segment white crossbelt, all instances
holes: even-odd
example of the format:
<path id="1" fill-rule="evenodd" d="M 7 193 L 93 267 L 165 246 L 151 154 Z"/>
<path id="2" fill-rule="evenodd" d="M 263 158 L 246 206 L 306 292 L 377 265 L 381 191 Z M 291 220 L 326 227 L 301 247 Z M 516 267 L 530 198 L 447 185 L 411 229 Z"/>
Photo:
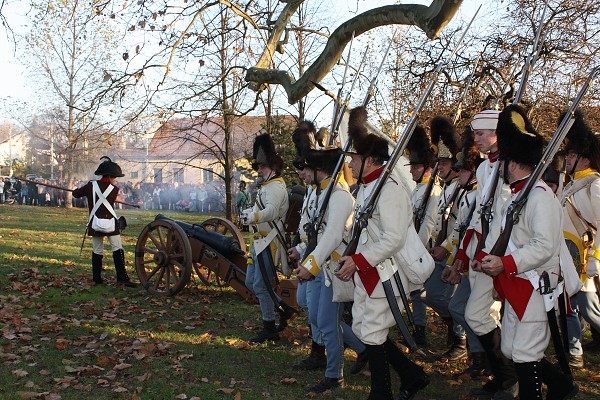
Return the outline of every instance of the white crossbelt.
<path id="1" fill-rule="evenodd" d="M 111 193 L 114 187 L 111 183 L 104 192 L 102 192 L 96 180 L 92 182 L 93 190 L 93 207 L 90 213 L 90 216 L 88 221 L 88 225 L 101 205 L 104 205 L 108 210 L 114 217 L 116 220 L 117 216 L 111 204 L 107 200 L 107 196 Z M 99 198 L 96 201 L 96 195 Z"/>

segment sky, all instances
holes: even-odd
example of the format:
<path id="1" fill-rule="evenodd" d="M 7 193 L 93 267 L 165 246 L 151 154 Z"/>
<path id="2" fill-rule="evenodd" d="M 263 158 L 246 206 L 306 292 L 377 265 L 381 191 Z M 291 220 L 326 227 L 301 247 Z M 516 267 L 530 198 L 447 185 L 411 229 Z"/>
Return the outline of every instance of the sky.
<path id="1" fill-rule="evenodd" d="M 35 104 L 36 84 L 32 79 L 28 78 L 27 70 L 25 66 L 26 54 L 24 50 L 14 43 L 13 38 L 4 29 L 0 34 L 0 75 L 2 79 L 0 83 L 0 101 L 9 97 L 15 100 Z M 336 16 L 341 21 L 348 19 L 365 10 L 388 4 L 394 4 L 394 0 L 335 0 L 323 0 L 331 3 L 331 7 L 323 7 L 323 9 L 334 10 Z M 2 11 L 10 26 L 16 34 L 22 34 L 26 32 L 28 6 L 29 0 L 9 0 Z M 455 18 L 463 20 L 469 19 L 477 7 L 483 0 L 465 0 Z M 0 124 L 8 119 L 6 110 L 7 102 L 0 106 Z M 406 0 L 402 3 L 430 4 L 430 0 Z"/>

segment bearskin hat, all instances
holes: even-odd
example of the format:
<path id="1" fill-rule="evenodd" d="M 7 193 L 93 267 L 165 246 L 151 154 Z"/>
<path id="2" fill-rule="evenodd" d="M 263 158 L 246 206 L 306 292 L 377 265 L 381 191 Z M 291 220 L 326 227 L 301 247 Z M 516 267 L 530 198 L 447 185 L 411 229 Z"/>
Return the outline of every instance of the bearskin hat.
<path id="1" fill-rule="evenodd" d="M 496 131 L 498 139 L 499 159 L 508 161 L 511 160 L 515 162 L 533 167 L 541 160 L 545 141 L 541 135 L 537 133 L 527 116 L 525 110 L 517 104 L 510 104 L 499 114 L 497 130 Z"/>
<path id="2" fill-rule="evenodd" d="M 435 156 L 432 148 L 430 139 L 424 127 L 419 125 L 414 130 L 407 144 L 407 154 L 409 161 L 409 165 L 422 164 L 428 167 L 432 167 L 435 163 Z"/>
<path id="3" fill-rule="evenodd" d="M 367 112 L 365 107 L 361 106 L 351 110 L 348 123 L 348 135 L 352 140 L 353 147 L 355 151 L 354 154 L 358 154 L 364 157 L 369 157 L 369 156 L 383 160 L 389 159 L 388 142 L 384 138 L 374 134 L 369 133 L 366 125 L 367 119 Z"/>
<path id="4" fill-rule="evenodd" d="M 315 136 L 316 130 L 315 126 L 312 122 L 301 120 L 292 134 L 292 140 L 296 148 L 297 153 L 295 158 L 292 162 L 295 168 L 302 170 L 306 166 L 305 159 L 309 150 L 315 147 Z"/>
<path id="5" fill-rule="evenodd" d="M 475 172 L 477 168 L 484 160 L 481 154 L 477 149 L 474 139 L 474 133 L 470 126 L 466 126 L 462 136 L 462 146 L 461 150 L 457 155 L 457 160 L 452 169 L 457 172 L 462 169 L 468 171 Z"/>
<path id="6" fill-rule="evenodd" d="M 342 153 L 341 149 L 337 148 L 332 148 L 328 149 L 311 149 L 306 155 L 305 162 L 308 167 L 314 170 L 321 170 L 330 174 L 333 172 Z"/>
<path id="7" fill-rule="evenodd" d="M 430 121 L 431 140 L 437 159 L 450 159 L 456 162 L 456 154 L 460 151 L 461 145 L 460 137 L 457 133 L 454 125 L 449 118 L 442 116 L 436 116 Z"/>
<path id="8" fill-rule="evenodd" d="M 99 159 L 102 161 L 95 172 L 95 175 L 103 176 L 122 177 L 124 176 L 121 169 L 119 165 L 111 160 L 108 156 L 104 156 Z"/>
<path id="9" fill-rule="evenodd" d="M 259 165 L 266 165 L 276 173 L 280 173 L 283 168 L 283 159 L 276 153 L 275 144 L 270 134 L 263 134 L 256 137 L 253 146 L 253 158 L 252 167 L 255 171 L 258 170 Z"/>
<path id="10" fill-rule="evenodd" d="M 587 123 L 584 112 L 580 109 L 575 110 L 575 120 L 565 139 L 564 151 L 566 152 L 572 150 L 590 160 L 590 167 L 599 171 L 600 165 L 600 145 L 598 137 Z M 562 121 L 566 113 L 564 112 L 560 115 L 559 123 Z"/>

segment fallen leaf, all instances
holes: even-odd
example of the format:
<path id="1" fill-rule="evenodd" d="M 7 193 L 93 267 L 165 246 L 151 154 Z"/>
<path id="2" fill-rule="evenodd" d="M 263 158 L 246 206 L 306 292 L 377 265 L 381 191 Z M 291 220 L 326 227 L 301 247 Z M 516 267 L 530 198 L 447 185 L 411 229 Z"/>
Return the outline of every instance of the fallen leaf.
<path id="1" fill-rule="evenodd" d="M 234 389 L 228 388 L 220 388 L 215 391 L 226 394 L 230 394 L 234 392 Z"/>
<path id="2" fill-rule="evenodd" d="M 16 370 L 14 370 L 13 369 L 12 374 L 17 376 L 19 377 L 23 377 L 29 375 L 27 371 L 20 369 Z"/>
<path id="3" fill-rule="evenodd" d="M 130 364 L 125 363 L 121 363 L 116 365 L 113 367 L 113 370 L 119 371 L 130 368 L 133 366 Z"/>
<path id="4" fill-rule="evenodd" d="M 281 385 L 282 384 L 290 385 L 295 384 L 299 382 L 294 378 L 282 378 L 280 381 Z"/>

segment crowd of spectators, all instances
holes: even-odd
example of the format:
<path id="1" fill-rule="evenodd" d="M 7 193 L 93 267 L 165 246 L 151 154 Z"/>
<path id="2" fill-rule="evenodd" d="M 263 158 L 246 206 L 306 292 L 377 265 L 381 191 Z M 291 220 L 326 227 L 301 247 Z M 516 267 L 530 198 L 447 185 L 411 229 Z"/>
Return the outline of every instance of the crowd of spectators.
<path id="1" fill-rule="evenodd" d="M 139 205 L 141 209 L 152 210 L 169 210 L 211 214 L 225 214 L 225 183 L 215 181 L 203 184 L 160 183 L 126 182 L 119 182 L 120 193 L 118 200 L 128 203 Z M 44 184 L 67 188 L 67 183 L 60 180 L 51 180 L 39 178 L 35 180 L 41 184 L 16 180 L 11 183 L 7 178 L 8 183 L 4 182 L 0 202 L 4 202 L 9 192 L 16 203 L 26 205 L 51 206 L 58 207 L 65 206 L 66 196 L 66 191 L 44 185 Z M 78 199 L 72 198 L 72 206 L 77 207 L 87 207 L 85 197 Z M 75 188 L 83 185 L 87 182 L 76 180 L 74 184 Z M 238 189 L 234 186 L 233 201 L 235 206 Z M 254 185 L 250 185 L 250 195 L 256 192 Z M 128 208 L 126 205 L 116 204 L 116 208 Z"/>

